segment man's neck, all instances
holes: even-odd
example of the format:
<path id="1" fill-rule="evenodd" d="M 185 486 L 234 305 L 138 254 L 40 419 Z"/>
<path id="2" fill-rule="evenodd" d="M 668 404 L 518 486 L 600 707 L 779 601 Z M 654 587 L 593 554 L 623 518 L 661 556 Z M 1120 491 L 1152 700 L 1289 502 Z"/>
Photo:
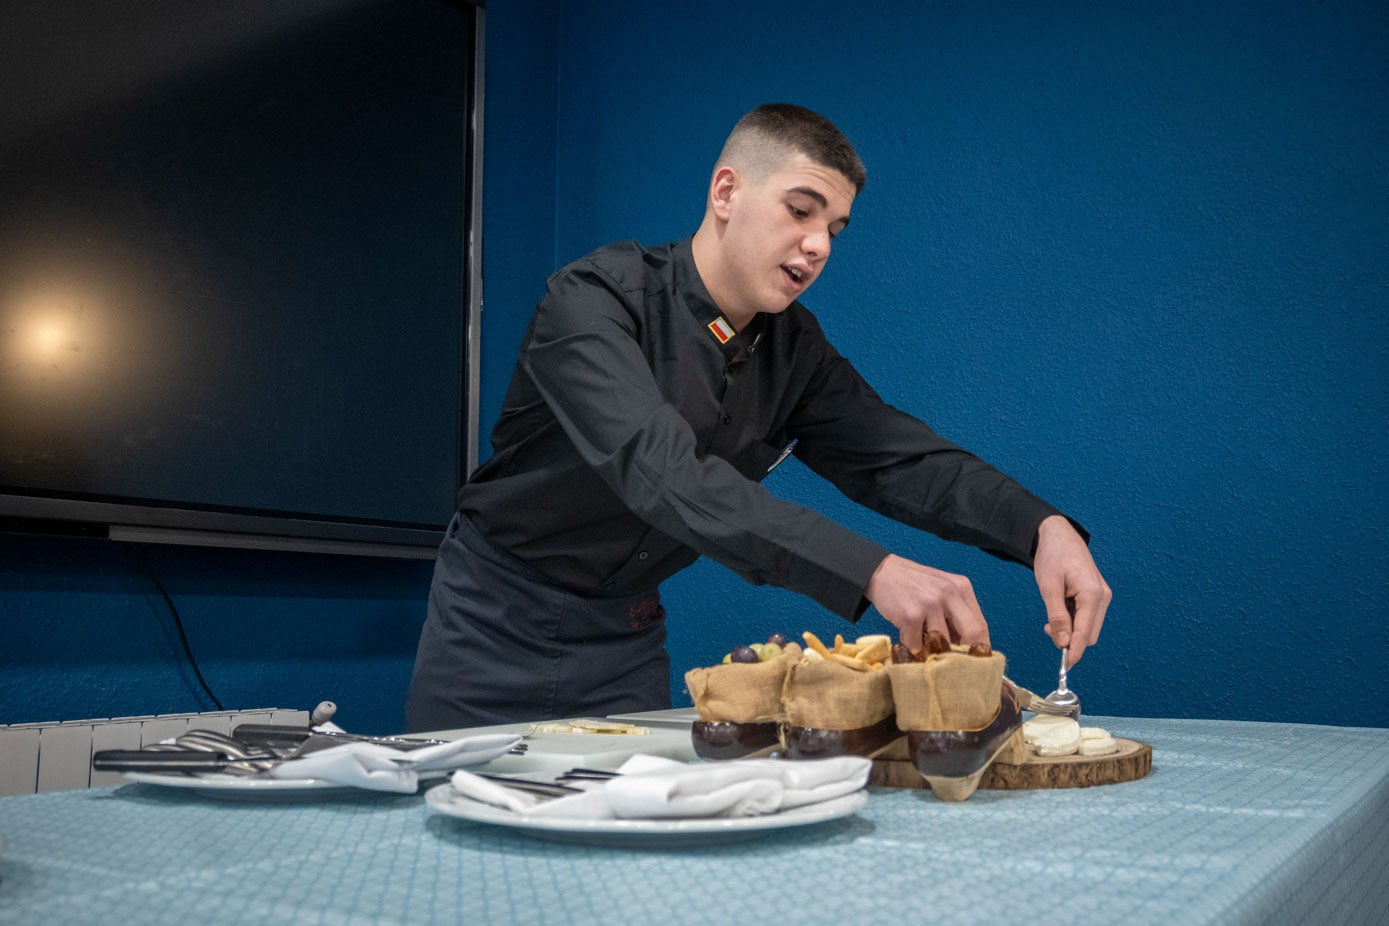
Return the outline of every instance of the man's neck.
<path id="1" fill-rule="evenodd" d="M 706 220 L 694 236 L 692 242 L 692 254 L 697 272 L 712 300 L 736 332 L 741 333 L 756 315 L 756 311 L 739 310 L 734 304 L 730 292 L 723 279 L 723 263 L 719 246 L 718 231 Z"/>

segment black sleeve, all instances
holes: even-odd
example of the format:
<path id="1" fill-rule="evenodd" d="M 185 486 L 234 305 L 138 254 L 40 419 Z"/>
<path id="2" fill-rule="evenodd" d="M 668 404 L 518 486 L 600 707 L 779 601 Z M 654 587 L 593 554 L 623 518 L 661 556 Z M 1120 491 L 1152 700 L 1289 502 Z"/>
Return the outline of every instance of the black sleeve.
<path id="1" fill-rule="evenodd" d="M 777 498 L 718 457 L 697 455 L 695 434 L 686 421 L 663 397 L 637 341 L 640 313 L 611 278 L 593 265 L 555 275 L 537 311 L 532 335 L 521 358 L 522 365 L 582 457 L 637 516 L 650 525 L 756 583 L 770 583 L 806 595 L 841 616 L 855 620 L 868 607 L 862 592 L 887 550 L 805 508 Z"/>
<path id="2" fill-rule="evenodd" d="M 799 438 L 798 457 L 852 499 L 897 521 L 1032 567 L 1038 526 L 1047 517 L 1061 513 L 995 468 L 943 438 L 919 420 L 885 403 L 845 358 L 821 338 L 815 348 L 819 355 L 814 375 L 788 422 L 788 433 Z M 1087 542 L 1088 533 L 1072 520 Z"/>

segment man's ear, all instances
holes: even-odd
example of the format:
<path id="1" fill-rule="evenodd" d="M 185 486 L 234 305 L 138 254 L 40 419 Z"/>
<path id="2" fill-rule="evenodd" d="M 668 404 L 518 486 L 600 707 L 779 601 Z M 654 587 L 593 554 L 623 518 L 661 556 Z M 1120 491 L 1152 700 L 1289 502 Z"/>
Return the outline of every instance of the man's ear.
<path id="1" fill-rule="evenodd" d="M 727 222 L 730 216 L 733 202 L 742 185 L 742 177 L 735 168 L 728 166 L 721 166 L 714 172 L 710 185 L 710 207 L 717 219 Z"/>

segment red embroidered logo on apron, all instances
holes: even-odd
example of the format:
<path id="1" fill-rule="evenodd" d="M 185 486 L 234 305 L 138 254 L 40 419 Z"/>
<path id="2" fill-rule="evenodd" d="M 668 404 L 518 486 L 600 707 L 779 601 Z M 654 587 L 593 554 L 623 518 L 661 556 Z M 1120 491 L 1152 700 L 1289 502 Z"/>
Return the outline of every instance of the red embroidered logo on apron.
<path id="1" fill-rule="evenodd" d="M 639 630 L 665 618 L 666 611 L 657 598 L 648 598 L 629 606 L 629 626 L 635 630 Z"/>

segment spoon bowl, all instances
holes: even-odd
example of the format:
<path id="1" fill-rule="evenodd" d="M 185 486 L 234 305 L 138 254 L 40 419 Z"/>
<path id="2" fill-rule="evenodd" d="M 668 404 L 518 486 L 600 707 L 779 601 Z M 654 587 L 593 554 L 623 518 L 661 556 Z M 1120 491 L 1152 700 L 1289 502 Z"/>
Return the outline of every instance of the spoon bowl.
<path id="1" fill-rule="evenodd" d="M 1061 652 L 1058 687 L 1043 700 L 1054 709 L 1046 712 L 1051 714 L 1078 719 L 1081 713 L 1081 707 L 1080 700 L 1077 694 L 1068 688 L 1067 679 L 1069 664 L 1069 648 L 1063 648 Z"/>

